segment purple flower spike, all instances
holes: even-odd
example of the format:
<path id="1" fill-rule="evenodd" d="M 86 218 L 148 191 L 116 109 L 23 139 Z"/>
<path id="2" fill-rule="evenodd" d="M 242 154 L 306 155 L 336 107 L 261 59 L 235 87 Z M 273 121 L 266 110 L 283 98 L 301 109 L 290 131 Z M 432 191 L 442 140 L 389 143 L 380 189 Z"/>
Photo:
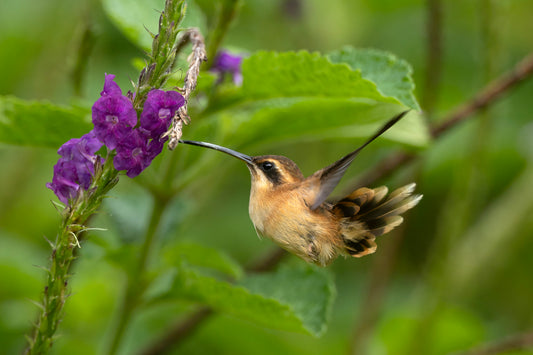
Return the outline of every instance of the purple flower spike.
<path id="1" fill-rule="evenodd" d="M 110 149 L 115 149 L 120 141 L 125 137 L 130 134 L 133 128 L 137 123 L 137 115 L 132 103 L 129 99 L 123 96 L 113 95 L 108 95 L 100 98 L 96 101 L 92 108 L 92 119 L 94 126 L 94 130 L 96 137 Z"/>
<path id="2" fill-rule="evenodd" d="M 104 87 L 103 91 L 101 92 L 101 96 L 116 95 L 122 95 L 122 92 L 120 88 L 117 83 L 114 82 L 115 75 L 111 74 L 105 74 L 105 78 Z"/>
<path id="3" fill-rule="evenodd" d="M 173 117 L 178 109 L 184 104 L 185 100 L 182 95 L 175 91 L 170 91 L 166 92 L 161 90 L 155 90 L 149 91 L 140 120 L 140 126 L 149 133 L 151 138 L 158 138 L 167 131 Z"/>
<path id="4" fill-rule="evenodd" d="M 221 50 L 215 58 L 213 68 L 210 70 L 220 73 L 221 77 L 227 73 L 231 74 L 234 84 L 239 86 L 242 85 L 242 81 L 243 79 L 241 71 L 241 66 L 243 57 L 238 55 L 232 55 L 227 51 Z"/>

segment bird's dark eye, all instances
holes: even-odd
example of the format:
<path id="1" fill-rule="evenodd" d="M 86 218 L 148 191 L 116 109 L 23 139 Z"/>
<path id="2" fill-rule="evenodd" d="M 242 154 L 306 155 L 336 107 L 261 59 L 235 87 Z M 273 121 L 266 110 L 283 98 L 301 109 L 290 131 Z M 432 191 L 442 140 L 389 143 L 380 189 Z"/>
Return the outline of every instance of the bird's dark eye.
<path id="1" fill-rule="evenodd" d="M 274 164 L 268 161 L 261 164 L 261 166 L 262 170 L 265 171 L 271 170 L 274 166 Z"/>

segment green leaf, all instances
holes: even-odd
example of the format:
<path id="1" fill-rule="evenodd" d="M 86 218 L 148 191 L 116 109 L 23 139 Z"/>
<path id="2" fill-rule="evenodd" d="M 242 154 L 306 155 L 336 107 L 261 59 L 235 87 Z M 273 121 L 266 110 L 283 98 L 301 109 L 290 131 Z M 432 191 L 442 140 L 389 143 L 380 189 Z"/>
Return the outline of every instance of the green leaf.
<path id="1" fill-rule="evenodd" d="M 176 265 L 176 259 L 189 265 L 216 270 L 237 279 L 241 278 L 243 274 L 241 266 L 227 255 L 214 248 L 207 247 L 196 243 L 188 242 L 181 242 L 165 249 L 165 257 L 170 265 Z"/>
<path id="2" fill-rule="evenodd" d="M 242 89 L 233 95 L 217 101 L 211 109 L 205 113 L 208 117 L 192 125 L 191 138 L 202 140 L 216 140 L 217 143 L 237 148 L 280 141 L 311 140 L 340 137 L 355 138 L 354 145 L 373 133 L 386 121 L 408 108 L 398 98 L 382 94 L 391 90 L 381 88 L 387 81 L 383 79 L 376 84 L 362 75 L 360 70 L 354 70 L 344 64 L 335 64 L 325 57 L 315 53 L 301 52 L 276 53 L 272 52 L 259 52 L 244 60 L 242 69 L 244 79 Z M 393 128 L 385 134 L 384 138 L 417 147 L 424 147 L 429 141 L 427 126 L 419 113 L 413 111 Z M 364 72 L 372 72 L 374 66 Z"/>
<path id="3" fill-rule="evenodd" d="M 111 20 L 131 42 L 148 52 L 152 49 L 152 37 L 147 30 L 154 34 L 158 33 L 158 24 L 160 13 L 163 9 L 165 4 L 165 0 L 138 0 L 134 1 L 124 0 L 102 0 L 103 9 Z M 201 30 L 205 29 L 205 20 L 201 11 L 194 2 L 188 0 L 186 14 L 185 18 L 180 27 L 184 28 L 193 27 L 200 27 Z"/>
<path id="4" fill-rule="evenodd" d="M 340 50 L 328 54 L 328 58 L 334 63 L 345 63 L 353 70 L 361 73 L 362 77 L 376 84 L 379 91 L 384 95 L 395 98 L 403 104 L 419 112 L 420 108 L 413 93 L 415 86 L 412 76 L 412 67 L 405 61 L 388 52 L 371 49 L 359 49 L 348 46 Z"/>
<path id="5" fill-rule="evenodd" d="M 56 105 L 43 101 L 28 101 L 9 96 L 4 96 L 0 98 L 0 142 L 10 144 L 57 148 L 69 139 L 81 137 L 92 129 L 92 125 L 90 119 L 90 108 L 75 106 L 69 107 Z"/>
<path id="6" fill-rule="evenodd" d="M 251 276 L 245 280 L 245 285 L 250 287 L 250 289 L 213 278 L 181 265 L 178 270 L 175 284 L 173 288 L 173 295 L 180 298 L 185 298 L 205 304 L 218 311 L 252 321 L 266 327 L 288 331 L 303 332 L 318 336 L 325 330 L 335 291 L 330 274 L 317 268 L 307 267 L 303 269 L 295 269 L 283 268 L 274 273 L 257 276 Z"/>
<path id="7" fill-rule="evenodd" d="M 326 58 L 317 53 L 311 53 L 302 51 L 281 53 L 273 52 L 258 52 L 245 60 L 242 67 L 243 77 L 243 92 L 246 98 L 259 99 L 277 97 L 304 97 L 308 96 L 321 97 L 350 98 L 364 98 L 384 102 L 398 102 L 393 98 L 387 98 L 378 91 L 375 84 L 363 78 L 360 71 L 355 71 L 343 64 L 333 64 Z"/>
<path id="8" fill-rule="evenodd" d="M 335 293 L 335 287 L 330 275 L 325 269 L 321 269 L 314 266 L 306 265 L 303 267 L 295 268 L 283 267 L 276 273 L 254 275 L 249 277 L 242 282 L 251 292 L 262 295 L 268 298 L 275 299 L 290 306 L 291 310 L 302 322 L 303 327 L 314 335 L 319 335 L 325 332 Z"/>

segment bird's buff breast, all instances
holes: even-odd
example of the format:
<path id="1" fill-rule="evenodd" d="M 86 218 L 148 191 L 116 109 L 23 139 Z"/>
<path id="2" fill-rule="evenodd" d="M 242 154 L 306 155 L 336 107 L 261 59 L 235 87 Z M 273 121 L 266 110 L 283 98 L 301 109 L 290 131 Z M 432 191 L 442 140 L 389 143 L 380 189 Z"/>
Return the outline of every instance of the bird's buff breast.
<path id="1" fill-rule="evenodd" d="M 250 217 L 259 236 L 269 238 L 283 248 L 307 261 L 324 265 L 328 263 L 336 254 L 334 245 L 331 241 L 330 234 L 335 233 L 328 218 L 310 210 L 301 195 L 288 193 L 282 198 L 258 199 L 252 192 L 249 207 Z"/>

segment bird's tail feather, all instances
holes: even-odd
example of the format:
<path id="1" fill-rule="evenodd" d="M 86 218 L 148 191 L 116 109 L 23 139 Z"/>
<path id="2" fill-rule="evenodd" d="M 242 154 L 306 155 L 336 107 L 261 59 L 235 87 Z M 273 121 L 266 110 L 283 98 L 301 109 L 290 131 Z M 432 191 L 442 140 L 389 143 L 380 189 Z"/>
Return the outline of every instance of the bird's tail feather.
<path id="1" fill-rule="evenodd" d="M 416 184 L 412 183 L 395 190 L 391 193 L 387 195 L 388 189 L 384 186 L 373 189 L 365 188 L 359 188 L 335 204 L 333 211 L 336 215 L 342 218 L 341 231 L 346 252 L 350 255 L 356 257 L 360 257 L 375 252 L 376 248 L 375 238 L 389 232 L 403 222 L 403 218 L 401 214 L 414 207 L 421 199 L 422 195 L 413 194 Z"/>

